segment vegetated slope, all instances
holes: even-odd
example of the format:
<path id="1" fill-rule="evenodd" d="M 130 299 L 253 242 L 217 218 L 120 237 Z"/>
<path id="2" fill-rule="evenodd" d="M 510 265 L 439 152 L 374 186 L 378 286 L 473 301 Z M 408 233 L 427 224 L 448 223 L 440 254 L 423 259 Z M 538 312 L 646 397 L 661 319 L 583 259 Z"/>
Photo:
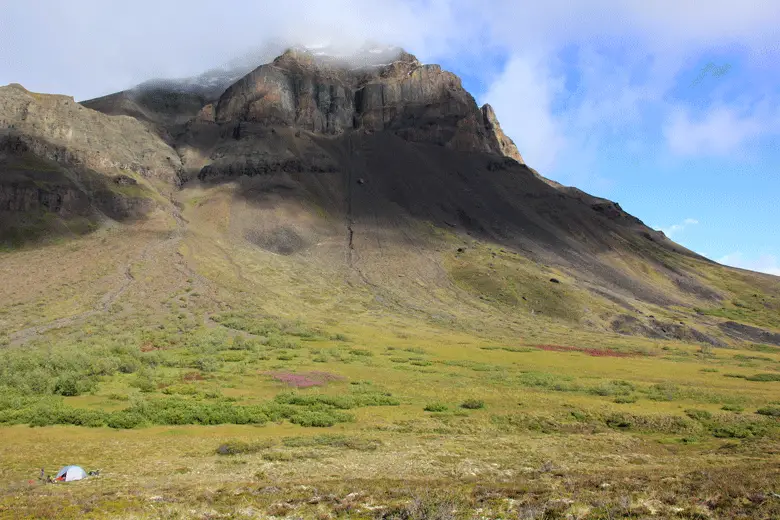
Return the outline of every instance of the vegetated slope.
<path id="1" fill-rule="evenodd" d="M 22 141 L 52 139 L 68 154 L 56 154 L 39 147 L 32 152 L 65 167 L 74 164 L 97 171 L 102 182 L 124 169 L 152 191 L 166 194 L 184 185 L 177 197 L 189 208 L 189 230 L 215 244 L 229 242 L 233 251 L 268 252 L 284 265 L 290 279 L 303 275 L 318 287 L 317 276 L 330 283 L 340 279 L 370 292 L 384 308 L 458 322 L 467 309 L 502 320 L 545 319 L 575 328 L 719 344 L 748 337 L 722 324 L 729 320 L 777 329 L 771 317 L 779 308 L 780 283 L 773 277 L 724 268 L 696 255 L 624 212 L 618 204 L 556 184 L 525 165 L 513 143 L 504 135 L 490 106 L 478 107 L 456 76 L 398 50 L 389 63 L 355 63 L 355 58 L 333 58 L 294 48 L 243 77 L 219 95 L 156 86 L 83 103 L 113 116 L 109 117 L 57 98 L 55 120 L 66 126 L 16 126 L 18 121 L 37 120 L 26 114 L 4 124 Z M 87 196 L 66 198 L 84 214 L 86 206 L 101 208 L 95 190 L 81 189 Z M 11 86 L 2 95 L 33 107 L 40 98 Z M 215 222 L 208 212 L 219 206 L 225 221 Z M 77 126 L 85 117 L 101 126 L 95 129 Z M 16 205 L 16 214 L 28 215 L 30 208 Z M 248 255 L 229 259 L 240 267 Z"/>

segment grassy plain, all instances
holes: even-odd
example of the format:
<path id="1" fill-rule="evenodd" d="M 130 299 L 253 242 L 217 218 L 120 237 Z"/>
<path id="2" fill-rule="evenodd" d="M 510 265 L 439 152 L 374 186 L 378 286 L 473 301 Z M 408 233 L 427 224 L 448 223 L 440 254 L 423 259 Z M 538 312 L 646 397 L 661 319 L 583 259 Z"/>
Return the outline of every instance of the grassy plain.
<path id="1" fill-rule="evenodd" d="M 431 276 L 421 252 L 405 251 L 418 263 L 392 283 L 370 271 L 365 257 L 349 264 L 322 260 L 344 257 L 344 242 L 322 240 L 316 252 L 285 256 L 263 250 L 243 240 L 247 218 L 224 191 L 185 191 L 181 220 L 161 212 L 144 223 L 108 228 L 71 241 L 0 253 L 3 299 L 0 309 L 0 365 L 0 516 L 11 518 L 438 518 L 780 518 L 780 347 L 745 343 L 724 348 L 614 334 L 598 329 L 599 317 L 611 307 L 569 283 L 566 276 L 474 242 L 460 255 L 451 237 L 442 237 Z M 50 474 L 67 463 L 100 470 L 100 476 L 68 485 L 37 482 L 41 466 Z M 766 326 L 776 323 L 764 304 L 753 313 Z M 742 302 L 752 285 L 732 294 Z M 450 282 L 430 287 L 442 275 Z M 575 323 L 592 318 L 590 329 Z M 564 283 L 550 286 L 551 275 Z"/>

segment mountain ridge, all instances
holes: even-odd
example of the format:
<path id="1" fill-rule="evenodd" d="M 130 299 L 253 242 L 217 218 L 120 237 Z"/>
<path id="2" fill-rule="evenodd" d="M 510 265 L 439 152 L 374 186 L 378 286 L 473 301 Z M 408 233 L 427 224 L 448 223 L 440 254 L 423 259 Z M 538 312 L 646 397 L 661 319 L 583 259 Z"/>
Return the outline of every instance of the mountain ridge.
<path id="1" fill-rule="evenodd" d="M 401 49 L 384 49 L 369 66 L 307 49 L 293 48 L 252 70 L 214 97 L 161 83 L 82 102 L 30 93 L 17 86 L 0 88 L 5 163 L 8 171 L 0 180 L 0 200 L 16 243 L 31 229 L 42 226 L 33 236 L 70 231 L 76 218 L 87 220 L 86 233 L 110 221 L 141 222 L 159 212 L 177 217 L 189 203 L 184 194 L 196 191 L 211 201 L 229 194 L 227 240 L 286 258 L 300 269 L 334 269 L 388 301 L 445 309 L 462 291 L 498 312 L 540 315 L 601 332 L 685 338 L 721 346 L 736 338 L 719 320 L 699 311 L 727 301 L 732 291 L 711 274 L 721 267 L 675 243 L 624 211 L 617 203 L 553 182 L 525 164 L 513 141 L 504 134 L 490 104 L 479 107 L 457 77 L 435 65 L 425 65 Z M 772 280 L 756 277 L 748 282 L 759 291 L 774 291 Z M 495 250 L 485 257 L 489 243 L 520 256 L 511 261 Z M 53 178 L 56 169 L 61 181 L 42 186 L 40 178 Z M 406 275 L 416 271 L 420 284 L 407 284 Z M 439 297 L 420 287 L 438 287 L 444 291 Z M 445 244 L 461 243 L 452 257 Z M 32 213 L 57 217 L 30 218 Z"/>

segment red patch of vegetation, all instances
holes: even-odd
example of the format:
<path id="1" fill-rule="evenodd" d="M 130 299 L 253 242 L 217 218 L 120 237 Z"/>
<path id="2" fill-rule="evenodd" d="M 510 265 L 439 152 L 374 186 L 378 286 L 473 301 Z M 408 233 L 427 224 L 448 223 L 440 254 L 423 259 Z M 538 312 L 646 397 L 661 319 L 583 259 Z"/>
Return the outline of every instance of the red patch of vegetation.
<path id="1" fill-rule="evenodd" d="M 629 357 L 635 354 L 633 354 L 609 349 L 600 349 L 581 347 L 563 346 L 546 344 L 548 345 L 535 345 L 534 347 L 547 351 L 568 352 L 579 352 L 598 357 Z"/>
<path id="2" fill-rule="evenodd" d="M 277 381 L 287 384 L 289 386 L 297 388 L 306 388 L 316 386 L 321 386 L 330 381 L 340 380 L 343 379 L 339 376 L 325 372 L 319 372 L 315 371 L 311 372 L 297 374 L 286 372 L 266 372 L 265 375 L 269 375 Z"/>
<path id="3" fill-rule="evenodd" d="M 199 372 L 190 372 L 183 375 L 182 378 L 185 381 L 204 381 L 205 379 L 201 373 Z"/>

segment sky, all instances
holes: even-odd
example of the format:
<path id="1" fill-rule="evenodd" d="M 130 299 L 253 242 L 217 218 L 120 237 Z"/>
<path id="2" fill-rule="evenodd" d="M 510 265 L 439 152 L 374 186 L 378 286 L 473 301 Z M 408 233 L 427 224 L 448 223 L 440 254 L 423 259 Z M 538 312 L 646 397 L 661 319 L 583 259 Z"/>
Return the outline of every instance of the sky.
<path id="1" fill-rule="evenodd" d="M 402 46 L 426 63 L 438 63 L 457 74 L 479 103 L 491 103 L 506 133 L 513 138 L 527 163 L 549 178 L 619 202 L 623 208 L 690 249 L 722 263 L 780 275 L 780 53 L 780 0 L 547 0 L 543 2 L 516 0 L 353 0 L 307 1 L 191 0 L 187 2 L 90 0 L 0 0 L 0 84 L 17 82 L 34 91 L 67 94 L 81 100 L 121 90 L 151 78 L 192 76 L 275 41 L 306 45 L 322 43 L 356 47 L 369 40 Z"/>

